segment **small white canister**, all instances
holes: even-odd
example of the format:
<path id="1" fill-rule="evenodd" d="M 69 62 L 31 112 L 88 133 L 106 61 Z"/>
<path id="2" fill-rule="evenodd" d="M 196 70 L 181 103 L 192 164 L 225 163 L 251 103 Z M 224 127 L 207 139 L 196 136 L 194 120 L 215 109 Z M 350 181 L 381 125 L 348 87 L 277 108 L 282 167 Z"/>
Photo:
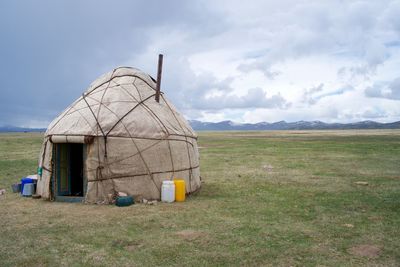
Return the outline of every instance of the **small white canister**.
<path id="1" fill-rule="evenodd" d="M 161 201 L 164 202 L 170 203 L 175 201 L 175 185 L 173 181 L 170 181 L 166 180 L 168 181 L 163 181 L 161 191 Z"/>

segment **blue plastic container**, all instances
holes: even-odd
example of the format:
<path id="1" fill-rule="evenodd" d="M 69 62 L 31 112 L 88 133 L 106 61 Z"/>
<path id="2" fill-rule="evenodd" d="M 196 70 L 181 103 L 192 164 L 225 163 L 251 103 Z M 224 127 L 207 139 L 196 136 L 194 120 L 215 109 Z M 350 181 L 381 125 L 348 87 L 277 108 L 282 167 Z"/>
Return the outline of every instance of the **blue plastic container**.
<path id="1" fill-rule="evenodd" d="M 22 178 L 21 181 L 21 187 L 20 191 L 21 189 L 21 194 L 22 194 L 24 187 L 25 184 L 31 184 L 35 183 L 35 180 L 30 178 Z"/>

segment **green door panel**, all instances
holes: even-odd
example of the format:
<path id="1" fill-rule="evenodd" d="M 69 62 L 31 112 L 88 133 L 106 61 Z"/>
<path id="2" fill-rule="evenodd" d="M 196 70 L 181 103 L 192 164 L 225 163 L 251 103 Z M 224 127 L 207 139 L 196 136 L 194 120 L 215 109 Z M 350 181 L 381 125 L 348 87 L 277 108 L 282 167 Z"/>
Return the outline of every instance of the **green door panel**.
<path id="1" fill-rule="evenodd" d="M 70 178 L 68 165 L 69 161 L 68 145 L 66 144 L 58 144 L 57 155 L 57 167 L 58 165 L 57 175 L 58 195 L 62 196 L 69 195 L 70 195 Z"/>

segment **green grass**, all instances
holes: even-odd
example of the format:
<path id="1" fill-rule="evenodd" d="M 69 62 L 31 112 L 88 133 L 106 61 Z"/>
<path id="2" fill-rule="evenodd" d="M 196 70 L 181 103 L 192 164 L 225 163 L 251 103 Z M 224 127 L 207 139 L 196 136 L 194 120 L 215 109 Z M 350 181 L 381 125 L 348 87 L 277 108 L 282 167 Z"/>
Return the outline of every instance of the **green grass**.
<path id="1" fill-rule="evenodd" d="M 39 134 L 0 134 L 0 188 L 7 188 L 7 194 L 0 197 L 0 266 L 157 266 L 247 266 L 400 266 L 400 131 L 396 130 L 380 131 L 365 131 L 298 131 L 264 132 L 201 132 L 199 138 L 201 161 L 201 174 L 204 181 L 201 192 L 189 197 L 185 203 L 146 205 L 141 204 L 123 208 L 109 206 L 60 203 L 24 198 L 10 192 L 10 185 L 22 177 L 35 171 L 42 138 Z M 351 249 L 360 245 L 369 245 L 379 248 L 379 253 L 373 257 L 354 254 Z M 367 181 L 369 186 L 355 185 L 355 181 Z"/>

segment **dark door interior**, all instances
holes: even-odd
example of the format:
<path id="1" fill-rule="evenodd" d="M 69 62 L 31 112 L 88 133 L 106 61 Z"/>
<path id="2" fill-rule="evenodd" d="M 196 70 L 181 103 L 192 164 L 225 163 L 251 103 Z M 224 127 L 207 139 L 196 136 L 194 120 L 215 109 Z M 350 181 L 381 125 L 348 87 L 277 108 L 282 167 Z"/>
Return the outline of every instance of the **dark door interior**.
<path id="1" fill-rule="evenodd" d="M 83 144 L 57 144 L 56 149 L 57 160 L 56 161 L 56 169 L 57 177 L 56 185 L 57 196 L 66 196 L 83 197 L 84 187 L 83 162 Z"/>
<path id="2" fill-rule="evenodd" d="M 70 168 L 71 190 L 71 195 L 74 196 L 83 196 L 83 144 L 69 144 L 70 148 L 70 164 L 69 168 Z"/>

